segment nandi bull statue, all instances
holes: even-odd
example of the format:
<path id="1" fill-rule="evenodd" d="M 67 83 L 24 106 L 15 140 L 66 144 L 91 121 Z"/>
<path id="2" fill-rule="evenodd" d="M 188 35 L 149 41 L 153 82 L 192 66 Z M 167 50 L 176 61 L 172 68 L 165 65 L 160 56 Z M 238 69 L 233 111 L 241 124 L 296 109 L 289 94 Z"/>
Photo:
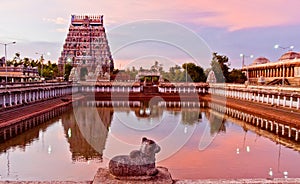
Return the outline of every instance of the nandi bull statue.
<path id="1" fill-rule="evenodd" d="M 111 159 L 109 163 L 109 172 L 113 175 L 118 177 L 119 176 L 152 176 L 157 175 L 158 171 L 155 165 L 155 154 L 159 152 L 160 150 L 160 146 L 159 146 L 152 140 L 151 140 L 144 137 L 142 139 L 142 143 L 140 149 L 141 150 L 137 150 L 131 151 L 129 155 L 124 155 L 116 156 Z"/>

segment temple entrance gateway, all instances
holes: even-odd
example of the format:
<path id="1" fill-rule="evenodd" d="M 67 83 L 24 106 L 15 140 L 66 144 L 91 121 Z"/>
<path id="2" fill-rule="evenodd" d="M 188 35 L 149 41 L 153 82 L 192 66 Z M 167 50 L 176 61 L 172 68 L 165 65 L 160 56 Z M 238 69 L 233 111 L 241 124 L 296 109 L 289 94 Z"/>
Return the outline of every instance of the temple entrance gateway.
<path id="1" fill-rule="evenodd" d="M 114 64 L 108 43 L 103 22 L 103 15 L 71 15 L 71 23 L 67 37 L 63 46 L 63 50 L 60 57 L 58 61 L 59 70 L 61 76 L 65 75 L 65 72 L 64 68 L 66 64 L 70 64 L 73 67 L 69 77 L 69 81 L 92 80 L 94 81 L 99 80 L 104 80 L 108 81 L 110 78 L 110 73 L 114 68 Z M 81 68 L 86 68 L 82 71 Z"/>

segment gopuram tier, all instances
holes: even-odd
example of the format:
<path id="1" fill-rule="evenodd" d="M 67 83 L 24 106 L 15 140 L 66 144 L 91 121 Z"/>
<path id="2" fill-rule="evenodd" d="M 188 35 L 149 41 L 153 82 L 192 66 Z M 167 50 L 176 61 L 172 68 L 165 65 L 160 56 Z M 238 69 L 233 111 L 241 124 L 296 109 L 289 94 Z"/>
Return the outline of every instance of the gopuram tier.
<path id="1" fill-rule="evenodd" d="M 73 67 L 70 73 L 69 80 L 74 81 L 93 81 L 110 80 L 110 72 L 113 71 L 114 64 L 108 43 L 103 22 L 103 15 L 71 15 L 71 23 L 68 32 L 67 37 L 63 46 L 63 50 L 59 58 L 58 63 L 61 76 L 65 77 L 66 73 L 66 65 L 68 64 Z"/>

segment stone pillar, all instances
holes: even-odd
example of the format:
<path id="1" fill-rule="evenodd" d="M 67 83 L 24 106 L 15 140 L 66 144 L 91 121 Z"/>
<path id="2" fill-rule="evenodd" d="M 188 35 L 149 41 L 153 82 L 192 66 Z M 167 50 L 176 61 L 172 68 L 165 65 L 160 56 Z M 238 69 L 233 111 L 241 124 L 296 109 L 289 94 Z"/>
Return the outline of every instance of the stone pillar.
<path id="1" fill-rule="evenodd" d="M 28 101 L 31 102 L 32 100 L 32 91 L 30 91 L 32 90 L 28 91 Z"/>
<path id="2" fill-rule="evenodd" d="M 283 101 L 283 107 L 287 106 L 286 105 L 286 96 L 284 94 Z"/>
<path id="3" fill-rule="evenodd" d="M 288 107 L 292 108 L 293 102 L 293 98 L 294 97 L 290 96 L 290 106 Z"/>
<path id="4" fill-rule="evenodd" d="M 27 91 L 24 91 L 24 102 L 27 103 Z"/>
<path id="5" fill-rule="evenodd" d="M 1 106 L 6 107 L 6 96 L 3 92 L 3 105 Z M 299 101 L 299 98 L 298 99 Z"/>
<path id="6" fill-rule="evenodd" d="M 272 96 L 271 105 L 275 104 L 274 103 L 274 93 Z"/>
<path id="7" fill-rule="evenodd" d="M 35 91 L 32 91 L 32 101 L 35 101 Z"/>
<path id="8" fill-rule="evenodd" d="M 280 95 L 278 93 L 277 100 L 277 106 L 279 106 L 280 102 Z"/>
<path id="9" fill-rule="evenodd" d="M 23 104 L 23 92 L 21 91 L 19 95 L 19 98 L 20 104 Z"/>
<path id="10" fill-rule="evenodd" d="M 14 102 L 16 106 L 18 103 L 17 93 L 15 93 L 14 96 L 15 97 Z"/>
<path id="11" fill-rule="evenodd" d="M 9 106 L 12 106 L 12 95 L 9 91 Z"/>

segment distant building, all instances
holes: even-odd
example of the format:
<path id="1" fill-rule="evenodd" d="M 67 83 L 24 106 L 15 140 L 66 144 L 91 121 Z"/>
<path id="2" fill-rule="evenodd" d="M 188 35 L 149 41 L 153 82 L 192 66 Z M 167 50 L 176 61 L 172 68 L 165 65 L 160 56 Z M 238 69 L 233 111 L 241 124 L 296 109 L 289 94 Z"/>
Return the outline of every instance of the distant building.
<path id="1" fill-rule="evenodd" d="M 16 66 L 18 67 L 12 66 L 5 66 L 5 59 L 3 56 L 0 60 L 0 82 L 2 83 L 8 82 L 27 82 L 40 81 L 40 78 L 37 67 L 31 68 L 33 67 L 25 67 L 22 65 Z"/>
<path id="2" fill-rule="evenodd" d="M 242 66 L 242 70 L 246 75 L 248 79 L 249 84 L 257 84 L 276 85 L 280 85 L 284 84 L 285 85 L 300 86 L 300 53 L 289 51 L 281 56 L 278 61 L 274 62 L 270 62 L 266 57 L 260 57 L 254 60 L 252 64 L 247 66 Z"/>
<path id="3" fill-rule="evenodd" d="M 109 80 L 110 71 L 113 71 L 114 65 L 110 50 L 106 36 L 105 29 L 103 25 L 103 15 L 72 15 L 67 37 L 63 46 L 63 50 L 60 57 L 59 56 L 58 64 L 61 76 L 66 72 L 64 67 L 67 63 L 71 64 L 74 68 L 73 68 L 70 76 L 71 80 Z"/>

